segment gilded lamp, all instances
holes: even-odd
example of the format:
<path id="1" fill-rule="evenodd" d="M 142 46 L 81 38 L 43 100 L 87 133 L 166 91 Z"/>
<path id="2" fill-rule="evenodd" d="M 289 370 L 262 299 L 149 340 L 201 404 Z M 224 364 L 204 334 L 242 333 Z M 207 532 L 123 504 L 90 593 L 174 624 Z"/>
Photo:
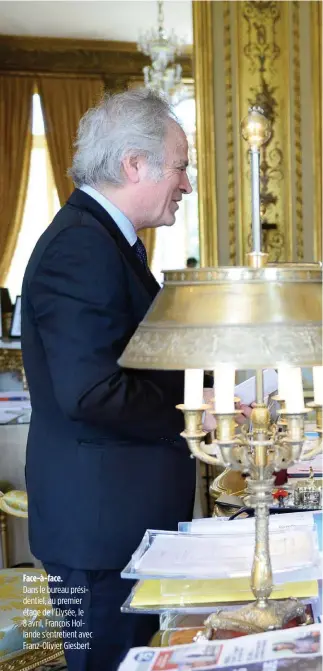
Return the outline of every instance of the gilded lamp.
<path id="1" fill-rule="evenodd" d="M 315 410 L 319 438 L 306 453 L 306 460 L 321 451 L 323 386 L 322 371 L 322 268 L 320 264 L 267 264 L 267 256 L 261 250 L 259 182 L 259 149 L 270 137 L 269 123 L 260 108 L 251 108 L 240 129 L 249 146 L 252 189 L 252 226 L 253 250 L 246 258 L 246 266 L 191 269 L 166 272 L 164 285 L 121 357 L 120 363 L 127 368 L 177 370 L 185 370 L 185 402 L 178 407 L 185 415 L 185 429 L 183 435 L 193 456 L 207 463 L 232 468 L 247 474 L 248 505 L 255 509 L 255 549 L 250 583 L 256 601 L 239 609 L 214 613 L 207 620 L 201 638 L 210 639 L 215 628 L 228 628 L 250 633 L 283 626 L 297 615 L 306 624 L 305 606 L 294 599 L 275 601 L 269 598 L 274 587 L 269 548 L 269 507 L 272 503 L 274 473 L 304 458 L 305 437 L 304 422 L 309 409 L 304 406 L 301 367 L 314 367 L 315 398 L 311 408 Z M 251 427 L 237 433 L 235 420 L 237 413 L 234 394 L 235 370 L 255 369 L 256 373 L 256 403 L 251 415 Z M 280 422 L 273 424 L 264 400 L 262 371 L 266 368 L 278 369 L 279 384 Z M 203 402 L 203 370 L 214 370 L 215 386 L 214 407 Z M 214 413 L 216 421 L 216 437 L 211 444 L 206 444 L 202 420 L 205 410 Z"/>

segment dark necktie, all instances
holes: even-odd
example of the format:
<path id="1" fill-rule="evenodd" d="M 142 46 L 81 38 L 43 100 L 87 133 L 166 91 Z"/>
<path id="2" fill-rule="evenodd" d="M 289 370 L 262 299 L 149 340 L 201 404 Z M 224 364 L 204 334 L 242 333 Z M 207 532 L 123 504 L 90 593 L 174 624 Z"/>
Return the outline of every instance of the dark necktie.
<path id="1" fill-rule="evenodd" d="M 134 250 L 136 254 L 140 261 L 147 271 L 149 271 L 147 256 L 146 250 L 144 245 L 140 239 L 141 238 L 137 237 L 137 240 L 133 247 Z"/>

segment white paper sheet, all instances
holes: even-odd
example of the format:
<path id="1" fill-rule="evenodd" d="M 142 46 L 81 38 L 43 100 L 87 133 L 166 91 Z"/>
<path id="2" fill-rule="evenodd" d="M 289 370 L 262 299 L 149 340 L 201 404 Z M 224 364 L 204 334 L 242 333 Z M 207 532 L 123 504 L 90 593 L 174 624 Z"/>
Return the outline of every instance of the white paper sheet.
<path id="1" fill-rule="evenodd" d="M 237 519 L 229 522 L 228 518 L 220 518 L 214 517 L 208 518 L 195 519 L 190 523 L 179 523 L 179 530 L 186 533 L 216 535 L 221 534 L 232 535 L 236 538 L 241 537 L 242 539 L 245 534 L 255 534 L 255 518 L 251 518 Z M 313 512 L 296 512 L 292 514 L 285 513 L 269 516 L 269 525 L 270 531 L 287 531 L 288 534 L 298 527 L 304 527 L 313 528 L 314 522 Z"/>
<path id="2" fill-rule="evenodd" d="M 222 533 L 224 522 L 219 524 L 218 535 L 210 535 L 158 534 L 150 546 L 142 556 L 134 561 L 134 568 L 140 575 L 151 576 L 189 576 L 193 578 L 214 577 L 236 577 L 249 575 L 254 553 L 254 533 L 246 533 L 242 536 Z M 294 526 L 290 532 L 286 528 L 271 533 L 270 540 L 270 548 L 273 573 L 279 573 L 286 572 L 313 566 L 318 557 L 313 529 Z"/>
<path id="3" fill-rule="evenodd" d="M 235 395 L 240 398 L 241 403 L 245 405 L 250 405 L 256 401 L 256 377 L 252 376 L 240 384 L 236 385 L 235 390 Z M 263 372 L 263 390 L 265 399 L 271 394 L 278 390 L 278 375 L 274 369 L 265 369 Z"/>

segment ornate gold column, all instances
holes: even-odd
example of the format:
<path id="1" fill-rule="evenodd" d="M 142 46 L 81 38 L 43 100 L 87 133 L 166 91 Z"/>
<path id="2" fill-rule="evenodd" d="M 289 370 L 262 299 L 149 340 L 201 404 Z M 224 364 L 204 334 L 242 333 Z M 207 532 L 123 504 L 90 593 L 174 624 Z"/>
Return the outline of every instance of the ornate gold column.
<path id="1" fill-rule="evenodd" d="M 231 1 L 193 2 L 196 93 L 199 123 L 197 128 L 198 154 L 201 186 L 199 195 L 202 259 L 209 258 L 213 239 L 214 208 L 216 209 L 218 258 L 220 265 L 243 263 L 251 244 L 251 219 L 250 174 L 248 153 L 240 135 L 240 122 L 252 104 L 261 105 L 272 123 L 273 131 L 271 139 L 262 149 L 260 178 L 263 249 L 267 251 L 271 262 L 320 260 L 321 256 L 322 194 L 322 109 L 321 70 L 322 48 L 321 40 L 322 20 L 321 2 L 275 1 Z M 208 183 L 210 165 L 215 171 L 216 179 L 211 189 Z M 212 115 L 208 114 L 211 99 L 215 101 Z M 214 120 L 214 127 L 209 129 L 210 118 Z"/>
<path id="2" fill-rule="evenodd" d="M 195 80 L 196 102 L 196 111 L 198 175 L 200 249 L 201 266 L 215 266 L 218 262 L 217 234 L 216 182 L 214 149 L 215 143 L 215 137 L 213 67 L 212 2 L 208 0 L 203 1 L 193 0 L 193 30 L 194 38 L 193 61 L 193 69 Z"/>
<path id="3" fill-rule="evenodd" d="M 314 148 L 313 153 L 313 171 L 316 176 L 315 185 L 314 210 L 314 261 L 322 261 L 322 228 L 323 224 L 322 215 L 322 118 L 323 114 L 322 101 L 322 34 L 323 30 L 322 13 L 322 2 L 319 0 L 310 2 L 311 22 L 311 41 L 313 46 L 311 55 L 312 57 L 311 65 L 313 94 L 313 144 Z"/>

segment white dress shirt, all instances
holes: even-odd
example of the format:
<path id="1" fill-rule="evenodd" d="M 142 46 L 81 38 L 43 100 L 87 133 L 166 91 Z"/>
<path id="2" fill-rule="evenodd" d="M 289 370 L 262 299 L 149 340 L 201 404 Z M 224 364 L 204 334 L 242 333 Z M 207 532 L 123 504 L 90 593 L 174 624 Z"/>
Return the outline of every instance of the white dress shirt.
<path id="1" fill-rule="evenodd" d="M 86 193 L 100 204 L 108 213 L 112 217 L 119 229 L 122 233 L 130 245 L 131 247 L 136 243 L 137 239 L 137 235 L 133 226 L 129 219 L 113 204 L 108 199 L 95 189 L 93 187 L 86 185 L 81 185 L 80 190 Z"/>

